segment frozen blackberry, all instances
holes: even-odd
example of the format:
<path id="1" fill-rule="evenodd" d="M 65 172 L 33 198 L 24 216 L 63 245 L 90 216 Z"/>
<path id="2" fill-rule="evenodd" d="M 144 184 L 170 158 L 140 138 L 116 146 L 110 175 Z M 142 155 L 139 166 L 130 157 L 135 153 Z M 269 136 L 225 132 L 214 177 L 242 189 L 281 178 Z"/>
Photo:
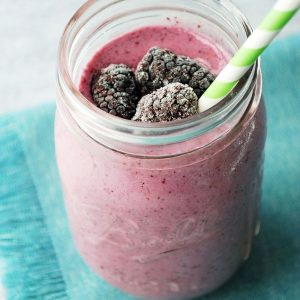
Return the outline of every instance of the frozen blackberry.
<path id="1" fill-rule="evenodd" d="M 94 75 L 91 85 L 91 92 L 94 103 L 101 109 L 113 115 L 126 119 L 131 119 L 136 110 L 136 105 L 139 98 L 138 95 L 138 91 L 133 71 L 125 65 L 121 64 L 118 65 L 112 64 Z"/>
<path id="2" fill-rule="evenodd" d="M 208 70 L 195 61 L 185 56 L 179 56 L 168 50 L 155 47 L 150 49 L 138 65 L 135 73 L 138 84 L 139 83 L 142 95 L 150 93 L 170 83 L 179 82 L 183 84 L 187 84 L 194 89 L 194 91 L 199 99 L 214 80 L 216 78 Z"/>
<path id="3" fill-rule="evenodd" d="M 193 89 L 186 85 L 179 83 L 173 83 L 157 90 L 150 94 L 145 95 L 138 103 L 136 113 L 132 120 L 136 121 L 152 123 L 153 122 L 166 122 L 178 119 L 183 119 L 196 114 L 198 111 L 198 98 Z"/>

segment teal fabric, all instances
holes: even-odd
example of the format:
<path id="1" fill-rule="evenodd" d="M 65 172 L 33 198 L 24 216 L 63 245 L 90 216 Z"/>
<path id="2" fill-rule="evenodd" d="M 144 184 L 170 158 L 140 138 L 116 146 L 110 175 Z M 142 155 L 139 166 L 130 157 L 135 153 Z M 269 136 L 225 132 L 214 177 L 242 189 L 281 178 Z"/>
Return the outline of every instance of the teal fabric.
<path id="1" fill-rule="evenodd" d="M 0 271 L 8 300 L 47 299 L 98 300 L 129 300 L 134 298 L 123 294 L 106 284 L 87 268 L 77 253 L 72 242 L 66 219 L 54 156 L 53 126 L 55 109 L 54 104 L 13 113 L 0 118 Z M 262 62 L 264 77 L 264 92 L 268 116 L 268 136 L 266 150 L 265 175 L 263 189 L 262 214 L 262 232 L 255 240 L 251 257 L 233 278 L 219 290 L 203 298 L 209 300 L 253 299 L 292 300 L 300 298 L 300 121 L 300 36 L 294 36 L 274 43 L 265 53 Z"/>

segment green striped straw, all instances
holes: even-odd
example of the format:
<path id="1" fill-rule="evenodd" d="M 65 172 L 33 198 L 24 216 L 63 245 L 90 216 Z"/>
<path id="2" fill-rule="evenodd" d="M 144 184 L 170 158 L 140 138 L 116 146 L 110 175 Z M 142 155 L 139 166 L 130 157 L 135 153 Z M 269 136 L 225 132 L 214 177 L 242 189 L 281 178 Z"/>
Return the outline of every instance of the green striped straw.
<path id="1" fill-rule="evenodd" d="M 225 68 L 221 72 L 216 79 L 199 100 L 199 108 L 200 112 L 205 111 L 219 103 L 225 96 L 229 94 L 232 89 L 250 68 L 256 60 L 274 39 L 300 8 L 300 0 L 279 0 L 257 29 L 250 36 L 243 45 L 233 57 Z"/>

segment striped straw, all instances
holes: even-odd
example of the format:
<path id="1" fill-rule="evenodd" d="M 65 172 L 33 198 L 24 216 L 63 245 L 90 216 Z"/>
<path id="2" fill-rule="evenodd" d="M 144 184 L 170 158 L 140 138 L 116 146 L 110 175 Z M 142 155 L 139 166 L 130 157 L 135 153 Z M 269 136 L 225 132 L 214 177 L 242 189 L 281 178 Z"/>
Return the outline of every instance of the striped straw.
<path id="1" fill-rule="evenodd" d="M 296 13 L 300 7 L 300 0 L 279 0 L 257 29 L 250 36 L 234 56 L 199 100 L 199 108 L 200 112 L 207 110 L 220 102 L 225 96 L 229 94 L 232 89 L 243 76 L 247 72 L 257 59 L 290 20 Z"/>

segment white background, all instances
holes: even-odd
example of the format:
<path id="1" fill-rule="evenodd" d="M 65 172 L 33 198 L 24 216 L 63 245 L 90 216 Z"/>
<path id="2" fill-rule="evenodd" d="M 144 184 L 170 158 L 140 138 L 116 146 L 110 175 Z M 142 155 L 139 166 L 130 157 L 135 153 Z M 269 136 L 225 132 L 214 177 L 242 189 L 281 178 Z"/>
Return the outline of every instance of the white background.
<path id="1" fill-rule="evenodd" d="M 4 112 L 13 110 L 49 101 L 54 101 L 55 97 L 55 72 L 56 54 L 58 41 L 65 24 L 74 12 L 84 1 L 82 0 L 49 0 L 45 1 L 35 0 L 0 0 L 0 114 Z M 245 12 L 254 26 L 258 24 L 261 19 L 275 2 L 275 0 L 235 0 L 234 2 Z M 284 34 L 288 34 L 297 30 L 300 32 L 300 15 L 285 29 Z"/>
<path id="2" fill-rule="evenodd" d="M 49 0 L 45 1 L 37 0 L 0 0 L 0 114 L 9 111 L 39 104 L 50 101 L 54 101 L 55 97 L 55 74 L 56 54 L 58 41 L 65 24 L 74 12 L 84 1 L 82 0 Z M 236 0 L 235 2 L 246 13 L 254 27 L 256 26 L 265 14 L 275 2 L 275 0 Z M 285 30 L 281 36 L 289 34 L 298 31 L 300 34 L 300 14 L 293 21 Z M 0 300 L 4 299 L 0 281 Z M 0 274 L 3 267 L 0 261 Z"/>

